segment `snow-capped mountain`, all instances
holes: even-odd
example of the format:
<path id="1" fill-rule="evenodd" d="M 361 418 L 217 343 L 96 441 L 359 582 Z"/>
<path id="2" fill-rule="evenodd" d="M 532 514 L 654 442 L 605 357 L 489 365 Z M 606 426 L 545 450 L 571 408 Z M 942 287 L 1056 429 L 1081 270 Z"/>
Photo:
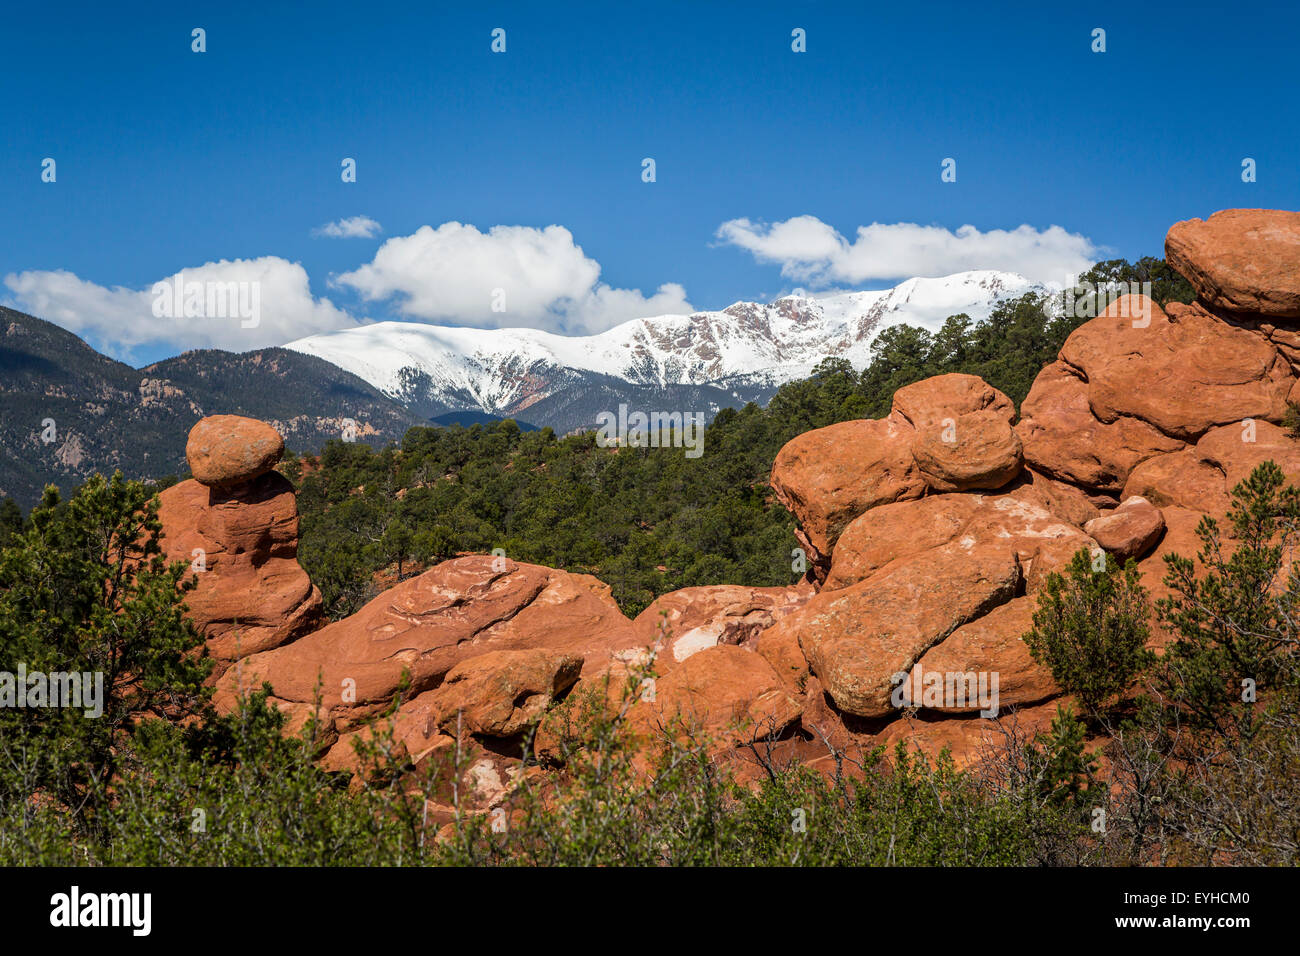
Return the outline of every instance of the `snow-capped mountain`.
<path id="1" fill-rule="evenodd" d="M 356 375 L 418 413 L 429 417 L 465 410 L 512 417 L 564 431 L 590 424 L 598 410 L 617 406 L 618 401 L 656 401 L 654 408 L 715 411 L 722 405 L 765 400 L 784 382 L 806 377 L 825 357 L 843 357 L 860 368 L 870 360 L 869 345 L 887 327 L 905 323 L 936 331 L 948 316 L 964 312 L 975 320 L 985 319 L 998 300 L 1042 289 L 1019 274 L 994 271 L 971 271 L 940 278 L 913 278 L 889 289 L 810 297 L 788 296 L 769 303 L 738 302 L 721 311 L 635 319 L 592 336 L 565 336 L 532 329 L 475 329 L 389 321 L 308 337 L 289 343 L 286 348 L 320 357 Z"/>

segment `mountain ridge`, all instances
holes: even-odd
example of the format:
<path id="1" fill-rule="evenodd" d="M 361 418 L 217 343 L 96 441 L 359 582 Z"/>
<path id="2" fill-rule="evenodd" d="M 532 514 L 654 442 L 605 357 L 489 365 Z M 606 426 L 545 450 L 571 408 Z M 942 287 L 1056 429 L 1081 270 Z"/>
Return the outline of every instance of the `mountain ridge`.
<path id="1" fill-rule="evenodd" d="M 670 407 L 707 407 L 711 413 L 726 403 L 764 402 L 780 384 L 807 376 L 826 357 L 841 357 L 862 368 L 870 359 L 870 343 L 888 326 L 907 323 L 935 331 L 948 316 L 964 312 L 976 321 L 986 318 L 999 299 L 1044 289 L 1018 273 L 979 270 L 935 278 L 911 278 L 889 289 L 779 298 L 770 303 L 739 301 L 721 310 L 633 319 L 593 336 L 566 336 L 530 328 L 483 329 L 388 321 L 305 337 L 286 344 L 284 348 L 323 358 L 360 377 L 382 393 L 427 417 L 461 409 L 521 418 L 562 431 L 593 424 L 594 410 L 554 412 L 561 391 L 670 403 Z"/>
<path id="2" fill-rule="evenodd" d="M 39 498 L 45 484 L 57 484 L 66 492 L 90 474 L 120 469 L 130 478 L 156 478 L 185 471 L 185 434 L 202 416 L 220 413 L 242 414 L 271 421 L 296 451 L 315 451 L 329 439 L 343 437 L 344 419 L 353 419 L 357 441 L 381 445 L 400 440 L 411 426 L 427 423 L 352 374 L 319 358 L 277 347 L 236 354 L 219 350 L 196 350 L 137 369 L 99 353 L 73 333 L 36 317 L 0 306 L 0 493 L 27 508 Z"/>

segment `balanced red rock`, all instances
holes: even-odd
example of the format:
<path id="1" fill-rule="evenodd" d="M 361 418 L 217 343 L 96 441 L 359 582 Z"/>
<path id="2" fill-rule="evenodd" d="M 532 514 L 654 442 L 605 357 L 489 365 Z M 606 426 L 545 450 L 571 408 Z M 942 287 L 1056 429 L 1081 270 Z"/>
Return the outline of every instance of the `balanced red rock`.
<path id="1" fill-rule="evenodd" d="M 284 441 L 278 432 L 268 424 L 255 419 L 234 415 L 216 415 L 203 418 L 190 432 L 186 448 L 186 457 L 194 479 L 207 486 L 215 488 L 229 488 L 249 481 L 272 470 L 284 453 Z"/>
<path id="2" fill-rule="evenodd" d="M 190 461 L 192 471 L 209 479 L 219 475 L 232 483 L 213 488 L 192 478 L 161 492 L 159 516 L 163 531 L 162 548 L 168 560 L 188 563 L 195 574 L 196 588 L 185 595 L 189 616 L 205 639 L 218 677 L 234 660 L 274 648 L 312 630 L 320 620 L 321 596 L 297 560 L 298 514 L 292 484 L 280 474 L 264 470 L 277 462 L 284 442 L 267 424 L 233 416 L 215 416 L 215 420 L 237 422 L 237 427 L 204 419 L 193 428 L 188 447 L 198 456 Z M 229 435 L 249 435 L 260 450 L 245 454 L 229 446 Z"/>
<path id="3" fill-rule="evenodd" d="M 771 476 L 772 488 L 783 505 L 798 516 L 809 546 L 819 555 L 829 555 L 842 530 L 851 520 L 872 507 L 903 499 L 920 497 L 927 487 L 912 457 L 911 444 L 915 429 L 901 419 L 889 418 L 877 420 L 849 421 L 805 433 L 783 446 L 774 463 Z"/>
<path id="4" fill-rule="evenodd" d="M 918 430 L 942 425 L 946 419 L 955 419 L 963 415 L 980 412 L 988 412 L 1008 424 L 1014 422 L 1015 406 L 1005 394 L 989 385 L 977 376 L 963 373 L 950 373 L 929 378 L 898 389 L 892 400 L 891 417 L 902 420 Z"/>
<path id="5" fill-rule="evenodd" d="M 1231 209 L 1214 213 L 1207 220 L 1193 219 L 1175 224 L 1168 232 L 1165 245 L 1167 262 L 1193 284 L 1200 299 L 1213 308 L 1290 319 L 1300 318 L 1300 212 L 1257 209 Z"/>
<path id="6" fill-rule="evenodd" d="M 913 457 L 929 488 L 938 492 L 1002 488 L 1020 474 L 1023 463 L 1022 443 L 1007 421 L 991 410 L 964 414 L 944 424 L 919 430 L 912 444 Z"/>

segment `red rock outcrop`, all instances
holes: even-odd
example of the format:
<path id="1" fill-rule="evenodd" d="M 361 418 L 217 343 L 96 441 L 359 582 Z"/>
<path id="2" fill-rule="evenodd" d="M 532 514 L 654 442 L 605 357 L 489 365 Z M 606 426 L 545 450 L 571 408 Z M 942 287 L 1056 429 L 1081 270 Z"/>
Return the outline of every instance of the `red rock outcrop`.
<path id="1" fill-rule="evenodd" d="M 188 562 L 198 584 L 185 598 L 190 618 L 204 637 L 216 664 L 213 676 L 219 676 L 234 660 L 277 647 L 311 630 L 319 620 L 321 596 L 297 561 L 298 515 L 293 487 L 285 477 L 262 467 L 277 463 L 279 451 L 269 457 L 266 449 L 284 447 L 277 433 L 273 441 L 264 434 L 275 430 L 251 419 L 236 419 L 258 427 L 239 425 L 239 433 L 255 436 L 261 452 L 244 456 L 235 448 L 216 455 L 217 444 L 194 440 L 195 433 L 212 434 L 211 419 L 203 419 L 191 432 L 190 448 L 202 448 L 206 458 L 190 461 L 195 474 L 218 475 L 227 483 L 238 473 L 231 463 L 238 462 L 248 469 L 244 481 L 212 487 L 191 478 L 161 492 L 159 514 L 163 530 L 162 546 L 167 560 Z"/>
<path id="2" fill-rule="evenodd" d="M 386 705 L 409 676 L 408 694 L 418 694 L 438 686 L 455 666 L 487 652 L 537 650 L 577 657 L 588 671 L 606 665 L 613 652 L 638 646 L 635 632 L 610 595 L 610 589 L 593 578 L 488 555 L 449 560 L 380 594 L 351 617 L 331 623 L 294 643 L 245 658 L 217 683 L 217 707 L 232 708 L 239 693 L 257 689 L 265 680 L 273 686 L 273 701 L 292 715 L 311 710 L 319 682 L 321 705 L 335 729 L 342 732 Z"/>
<path id="3" fill-rule="evenodd" d="M 1033 661 L 1021 637 L 1032 626 L 1033 592 L 1081 548 L 1135 558 L 1153 599 L 1166 595 L 1164 556 L 1198 552 L 1197 524 L 1205 514 L 1224 521 L 1231 489 L 1267 458 L 1300 482 L 1300 445 L 1279 426 L 1300 390 L 1292 363 L 1300 359 L 1300 333 L 1285 322 L 1300 317 L 1300 214 L 1244 210 L 1177 225 L 1169 234 L 1170 259 L 1198 290 L 1198 302 L 1160 307 L 1143 296 L 1124 296 L 1070 334 L 1057 359 L 1037 376 L 1015 425 L 1019 455 L 1001 432 L 1016 420 L 1010 402 L 973 376 L 941 376 L 899 390 L 887 420 L 837 426 L 841 445 L 888 428 L 911 427 L 913 460 L 926 487 L 921 495 L 832 495 L 836 533 L 816 537 L 834 550 L 820 568 L 821 592 L 756 639 L 808 688 L 802 724 L 809 735 L 883 742 L 906 738 L 925 749 L 948 743 L 969 757 L 983 722 L 966 694 L 911 700 L 941 675 L 950 691 L 969 677 L 997 675 L 1000 703 L 1045 726 L 1060 693 L 1047 670 Z M 803 455 L 779 455 L 773 482 L 819 490 L 815 454 L 830 438 L 824 429 L 796 438 Z M 813 515 L 798 495 L 783 499 L 805 529 L 825 530 L 827 502 Z M 841 460 L 833 490 L 872 484 L 873 476 L 852 477 Z M 961 425 L 979 422 L 968 450 L 961 447 Z M 808 666 L 804 673 L 790 651 L 796 643 Z M 1155 628 L 1151 644 L 1161 646 L 1169 637 Z M 883 731 L 854 720 L 887 721 Z M 900 718 L 913 705 L 921 719 Z"/>
<path id="4" fill-rule="evenodd" d="M 885 419 L 841 423 L 797 436 L 776 455 L 770 482 L 779 501 L 795 515 L 814 581 L 786 588 L 695 587 L 664 595 L 630 622 L 595 578 L 489 557 L 457 558 L 387 590 L 355 615 L 302 636 L 316 596 L 295 561 L 296 516 L 288 483 L 267 472 L 279 454 L 275 441 L 256 428 L 211 422 L 195 445 L 193 467 L 212 487 L 189 481 L 163 495 L 169 554 L 205 548 L 211 575 L 191 604 L 216 654 L 239 662 L 218 681 L 217 704 L 230 708 L 237 693 L 269 681 L 293 728 L 317 713 L 337 739 L 323 761 L 331 769 L 357 769 L 353 744 L 374 733 L 369 722 L 404 685 L 406 700 L 392 718 L 395 740 L 417 762 L 469 749 L 480 806 L 487 807 L 536 769 L 504 753 L 567 694 L 592 692 L 620 708 L 640 733 L 685 727 L 708 734 L 720 759 L 733 761 L 760 737 L 812 767 L 825 766 L 826 743 L 855 749 L 905 740 L 931 754 L 951 746 L 960 765 L 1004 741 L 988 710 L 1030 732 L 1046 727 L 1063 697 L 1047 669 L 1033 660 L 1024 642 L 1043 583 L 1081 549 L 1135 559 L 1153 599 L 1166 595 L 1164 557 L 1196 554 L 1198 521 L 1227 514 L 1232 488 L 1267 458 L 1300 482 L 1300 445 L 1280 425 L 1300 390 L 1294 366 L 1300 356 L 1300 214 L 1235 209 L 1170 229 L 1168 258 L 1195 286 L 1199 301 L 1162 308 L 1143 296 L 1125 296 L 1068 336 L 1056 360 L 1039 373 L 1021 409 L 975 375 L 942 375 L 899 389 Z M 1154 628 L 1153 647 L 1169 639 Z"/>
<path id="5" fill-rule="evenodd" d="M 1216 212 L 1206 220 L 1193 219 L 1177 223 L 1168 232 L 1165 245 L 1167 262 L 1194 285 L 1199 298 L 1212 308 L 1289 319 L 1300 318 L 1300 212 L 1257 209 L 1233 209 Z"/>

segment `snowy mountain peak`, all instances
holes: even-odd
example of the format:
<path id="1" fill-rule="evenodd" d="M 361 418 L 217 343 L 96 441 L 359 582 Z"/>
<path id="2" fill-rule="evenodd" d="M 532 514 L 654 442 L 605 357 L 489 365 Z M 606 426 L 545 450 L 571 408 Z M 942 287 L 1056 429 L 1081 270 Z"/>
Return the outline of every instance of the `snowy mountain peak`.
<path id="1" fill-rule="evenodd" d="M 298 339 L 285 347 L 320 357 L 362 378 L 386 394 L 429 416 L 451 410 L 472 410 L 533 420 L 527 410 L 557 404 L 559 391 L 599 387 L 603 398 L 612 390 L 689 388 L 692 395 L 715 394 L 721 399 L 763 400 L 782 383 L 807 376 L 825 357 L 843 357 L 859 368 L 869 362 L 871 342 L 890 325 L 909 324 L 935 332 L 950 315 L 965 313 L 975 320 L 986 318 L 998 300 L 1042 289 L 1019 274 L 986 270 L 933 278 L 912 278 L 889 289 L 785 296 L 768 303 L 736 302 L 722 310 L 633 319 L 594 336 L 565 336 L 534 329 L 478 329 L 389 321 Z"/>

